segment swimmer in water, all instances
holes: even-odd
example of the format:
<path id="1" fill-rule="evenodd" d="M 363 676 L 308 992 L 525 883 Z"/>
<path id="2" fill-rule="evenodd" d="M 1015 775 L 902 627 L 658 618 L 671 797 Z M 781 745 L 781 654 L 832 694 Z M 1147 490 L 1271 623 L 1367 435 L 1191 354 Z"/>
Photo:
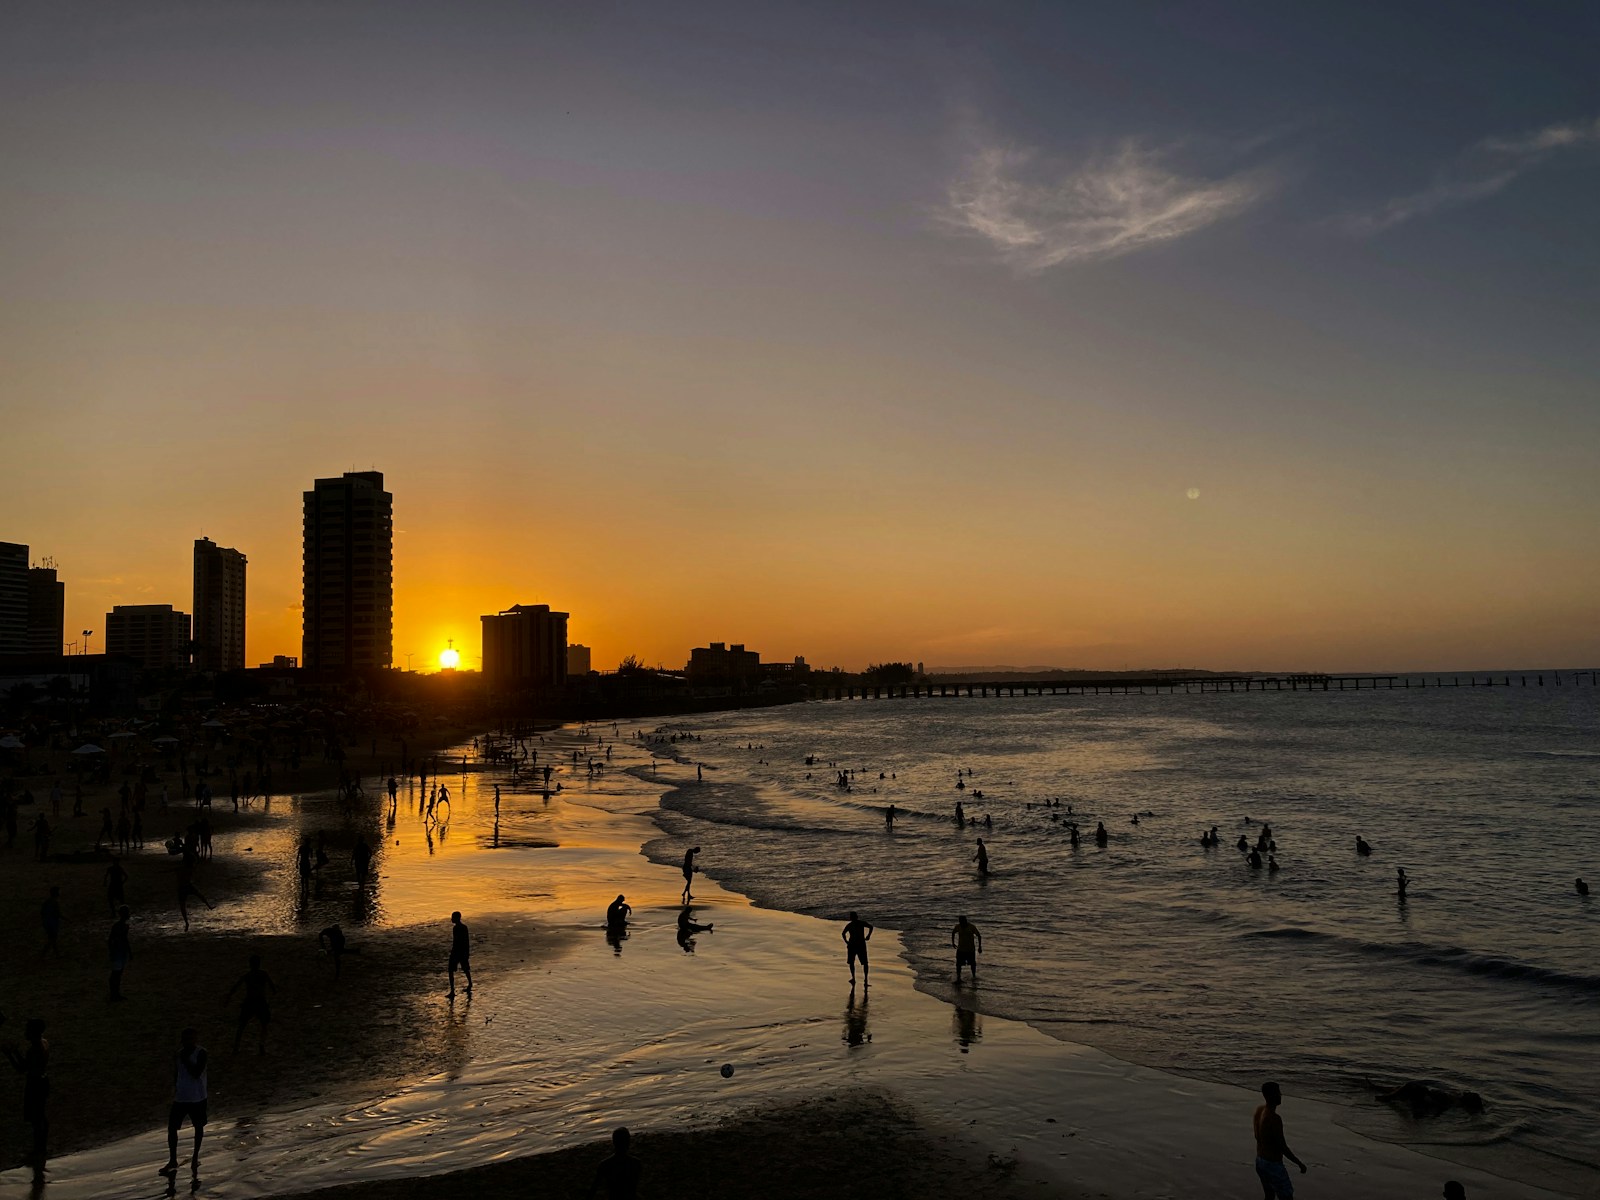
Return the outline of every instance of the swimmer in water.
<path id="1" fill-rule="evenodd" d="M 1262 868 L 1263 862 L 1259 850 L 1252 849 L 1249 854 L 1247 860 L 1250 868 L 1254 870 Z"/>
<path id="2" fill-rule="evenodd" d="M 972 860 L 978 863 L 978 874 L 985 877 L 988 873 L 988 855 L 984 840 L 981 836 L 977 841 L 977 850 Z"/>
<path id="3" fill-rule="evenodd" d="M 1371 846 L 1359 835 L 1357 835 L 1355 847 L 1356 853 L 1360 856 L 1370 856 L 1371 852 Z"/>
<path id="4" fill-rule="evenodd" d="M 1278 872 L 1281 868 L 1274 856 L 1269 854 L 1267 867 L 1269 874 Z"/>
<path id="5" fill-rule="evenodd" d="M 1247 853 L 1250 849 L 1248 840 L 1242 833 L 1236 843 L 1236 848 L 1242 853 Z"/>
<path id="6" fill-rule="evenodd" d="M 964 808 L 961 802 L 957 801 L 955 805 L 955 821 L 958 826 L 965 827 L 965 815 Z"/>
<path id="7" fill-rule="evenodd" d="M 1096 841 L 1099 846 L 1104 847 L 1108 844 L 1109 836 L 1103 822 L 1097 822 L 1097 828 L 1095 836 Z"/>
<path id="8" fill-rule="evenodd" d="M 1575 879 L 1575 890 L 1580 896 L 1587 897 L 1589 894 L 1589 888 L 1586 882 L 1581 878 Z"/>
<path id="9" fill-rule="evenodd" d="M 1402 866 L 1397 869 L 1397 896 L 1399 900 L 1405 901 L 1409 879 L 1405 870 Z"/>

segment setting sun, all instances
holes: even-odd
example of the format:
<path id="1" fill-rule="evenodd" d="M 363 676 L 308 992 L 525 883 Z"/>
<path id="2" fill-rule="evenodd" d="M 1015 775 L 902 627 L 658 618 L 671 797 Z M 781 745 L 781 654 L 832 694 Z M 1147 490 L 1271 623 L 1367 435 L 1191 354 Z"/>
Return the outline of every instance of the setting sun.
<path id="1" fill-rule="evenodd" d="M 451 646 L 440 652 L 439 660 L 442 669 L 456 669 L 459 665 L 460 653 Z"/>

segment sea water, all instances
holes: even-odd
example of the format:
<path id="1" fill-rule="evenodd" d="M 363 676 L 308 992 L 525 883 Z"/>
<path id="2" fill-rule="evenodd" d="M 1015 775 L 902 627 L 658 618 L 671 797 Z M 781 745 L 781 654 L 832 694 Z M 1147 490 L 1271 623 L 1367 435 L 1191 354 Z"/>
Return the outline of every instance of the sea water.
<path id="1" fill-rule="evenodd" d="M 837 919 L 853 908 L 871 922 L 901 931 L 921 990 L 1149 1065 L 1255 1086 L 1263 1079 L 1348 1105 L 1349 1123 L 1368 1134 L 1419 1143 L 1494 1146 L 1504 1168 L 1537 1176 L 1547 1154 L 1566 1160 L 1561 1175 L 1600 1165 L 1600 908 L 1575 892 L 1576 876 L 1600 884 L 1600 689 L 1557 687 L 981 698 L 822 702 L 709 716 L 689 724 L 700 740 L 676 743 L 678 754 L 705 764 L 704 779 L 668 793 L 657 820 L 667 835 L 646 848 L 660 862 L 700 844 L 704 871 L 763 905 Z M 1412 1079 L 1480 1093 L 1487 1108 L 1419 1119 L 1375 1099 L 1377 1091 Z M 955 987 L 948 932 L 961 913 L 979 925 L 985 943 L 978 986 Z M 1269 821 L 1281 871 L 1253 870 L 1234 845 L 1241 833 L 1253 843 Z M 987 841 L 991 874 L 981 879 L 972 860 L 978 835 Z M 956 828 L 956 801 L 993 827 Z M 1201 832 L 1219 825 L 1222 845 L 1203 849 Z M 1412 879 L 1404 902 L 1395 893 L 1398 866 Z M 1092 837 L 1098 821 L 1111 833 L 1103 850 Z M 891 834 L 882 813 L 892 803 L 900 814 Z M 1070 846 L 1067 820 L 1079 822 L 1081 844 Z M 855 771 L 848 792 L 837 785 L 838 770 Z M 1354 852 L 1357 834 L 1373 846 L 1370 858 Z"/>

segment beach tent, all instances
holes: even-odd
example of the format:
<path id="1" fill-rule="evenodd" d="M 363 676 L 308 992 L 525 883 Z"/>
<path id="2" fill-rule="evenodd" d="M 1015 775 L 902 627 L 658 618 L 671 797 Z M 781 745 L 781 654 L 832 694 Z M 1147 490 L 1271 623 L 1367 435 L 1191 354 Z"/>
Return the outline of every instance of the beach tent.
<path id="1" fill-rule="evenodd" d="M 72 752 L 73 755 L 80 756 L 85 756 L 104 753 L 105 751 L 100 747 L 91 743 L 86 743 Z"/>
<path id="2" fill-rule="evenodd" d="M 152 744 L 159 745 L 173 745 L 178 744 L 179 740 L 175 737 L 169 736 L 163 736 L 152 739 Z"/>

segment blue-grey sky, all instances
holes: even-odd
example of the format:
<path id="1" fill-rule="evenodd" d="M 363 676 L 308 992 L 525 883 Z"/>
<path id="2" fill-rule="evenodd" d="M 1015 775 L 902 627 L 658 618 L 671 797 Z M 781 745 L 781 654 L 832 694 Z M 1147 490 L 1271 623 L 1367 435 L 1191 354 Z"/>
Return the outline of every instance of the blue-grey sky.
<path id="1" fill-rule="evenodd" d="M 72 625 L 134 599 L 185 602 L 188 540 L 205 533 L 252 555 L 251 656 L 295 652 L 299 492 L 313 476 L 376 464 L 398 494 L 398 653 L 476 642 L 476 615 L 522 600 L 566 606 L 602 664 L 628 652 L 672 664 L 711 638 L 816 660 L 1371 668 L 1591 662 L 1600 648 L 1595 624 L 1600 260 L 1600 8 L 1593 5 L 642 5 L 210 3 L 12 4 L 0 22 L 0 395 L 21 455 L 0 478 L 5 536 L 62 561 Z"/>

